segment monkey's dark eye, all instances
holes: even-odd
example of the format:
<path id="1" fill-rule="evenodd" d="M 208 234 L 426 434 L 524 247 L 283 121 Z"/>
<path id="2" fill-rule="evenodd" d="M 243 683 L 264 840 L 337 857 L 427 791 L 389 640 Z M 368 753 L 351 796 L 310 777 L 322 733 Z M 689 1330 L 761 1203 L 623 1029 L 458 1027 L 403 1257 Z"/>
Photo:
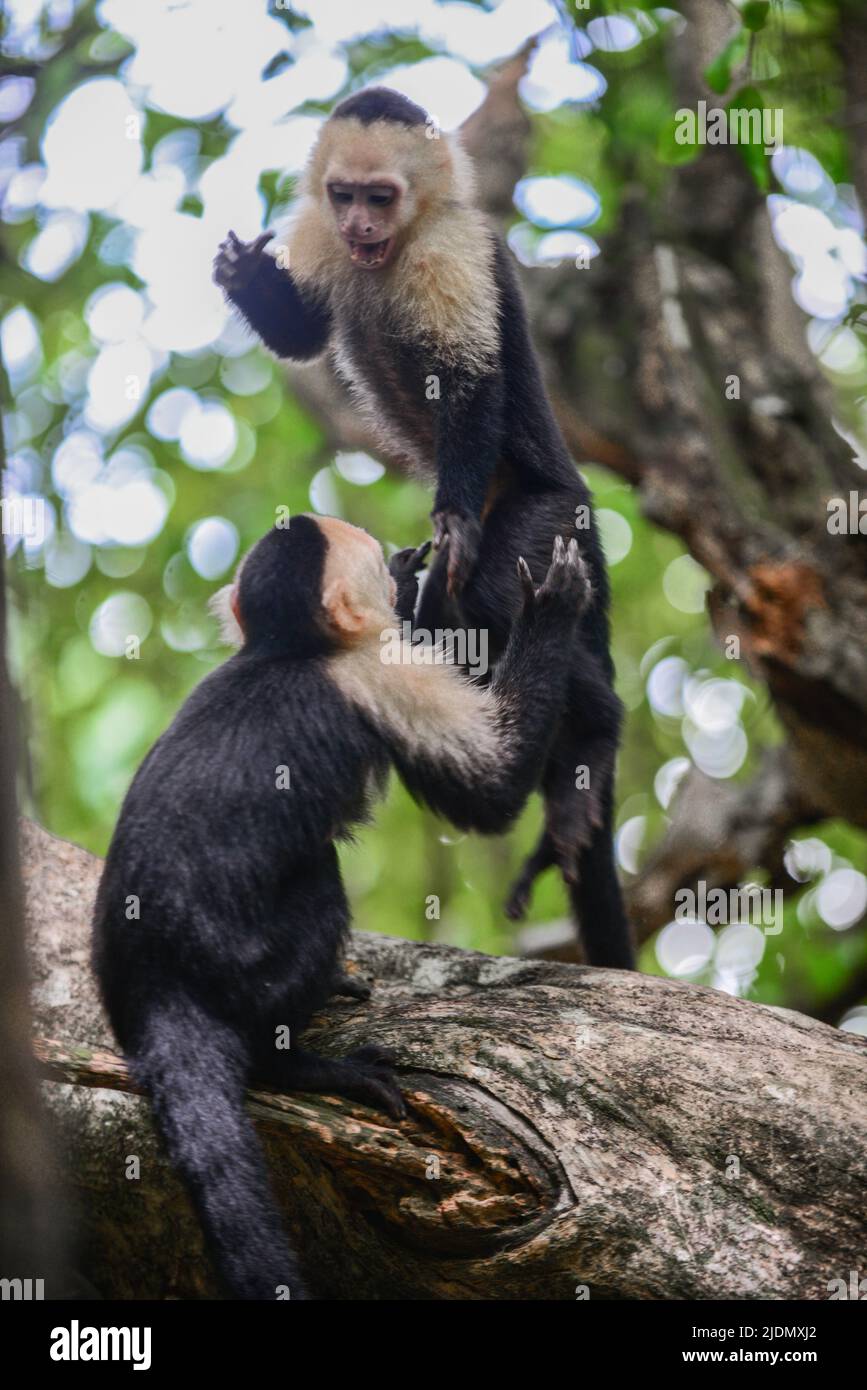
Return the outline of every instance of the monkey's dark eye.
<path id="1" fill-rule="evenodd" d="M 381 191 L 371 192 L 368 196 L 368 204 L 375 206 L 389 206 L 394 200 L 394 194 L 393 190 L 383 190 Z"/>
<path id="2" fill-rule="evenodd" d="M 328 191 L 333 202 L 342 205 L 347 205 L 351 203 L 353 199 L 352 193 L 345 189 L 340 189 L 332 187 Z"/>

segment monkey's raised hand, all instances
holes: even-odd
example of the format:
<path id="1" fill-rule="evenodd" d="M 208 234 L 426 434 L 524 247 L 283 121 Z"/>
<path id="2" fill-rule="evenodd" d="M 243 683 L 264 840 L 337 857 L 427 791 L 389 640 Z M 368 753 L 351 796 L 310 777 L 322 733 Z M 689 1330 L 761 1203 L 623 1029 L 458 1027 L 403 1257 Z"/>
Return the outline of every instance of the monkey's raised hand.
<path id="1" fill-rule="evenodd" d="M 426 558 L 431 548 L 432 543 L 429 539 L 417 548 L 411 547 L 403 548 L 392 555 L 388 563 L 388 571 L 398 584 L 404 579 L 415 577 L 424 567 Z"/>
<path id="2" fill-rule="evenodd" d="M 213 264 L 213 280 L 228 293 L 237 292 L 247 287 L 253 278 L 264 254 L 264 248 L 272 240 L 274 233 L 270 230 L 263 233 L 251 242 L 242 242 L 231 229 L 226 239 L 221 243 Z"/>
<path id="3" fill-rule="evenodd" d="M 434 525 L 434 547 L 439 550 L 448 543 L 447 588 L 450 598 L 458 597 L 465 585 L 476 562 L 481 532 L 481 525 L 477 518 L 452 511 L 444 510 L 431 514 Z"/>
<path id="4" fill-rule="evenodd" d="M 592 597 L 592 588 L 588 569 L 574 538 L 565 544 L 561 535 L 557 535 L 554 541 L 551 564 L 542 585 L 537 588 L 526 561 L 521 556 L 517 562 L 517 569 L 523 592 L 525 614 L 537 613 L 553 605 L 561 605 L 577 609 L 580 616 Z"/>
<path id="5" fill-rule="evenodd" d="M 388 570 L 396 585 L 395 610 L 401 620 L 411 621 L 414 615 L 418 591 L 418 575 L 424 568 L 426 558 L 431 548 L 431 542 L 427 541 L 417 548 L 409 547 L 396 552 L 388 561 Z"/>

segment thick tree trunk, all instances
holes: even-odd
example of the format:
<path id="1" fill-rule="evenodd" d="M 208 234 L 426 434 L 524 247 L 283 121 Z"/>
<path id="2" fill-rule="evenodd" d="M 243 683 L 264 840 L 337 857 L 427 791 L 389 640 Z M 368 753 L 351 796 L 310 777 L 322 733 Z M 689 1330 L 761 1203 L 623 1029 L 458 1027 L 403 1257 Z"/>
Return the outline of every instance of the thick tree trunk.
<path id="1" fill-rule="evenodd" d="M 56 1296 L 64 1286 L 64 1236 L 62 1203 L 54 1177 L 52 1146 L 39 1096 L 30 1048 L 31 1019 L 24 938 L 23 894 L 19 864 L 16 784 L 18 764 L 16 702 L 6 658 L 6 600 L 4 544 L 0 535 L 0 1279 L 42 1280 L 46 1296 Z M 5 375 L 0 361 L 0 395 L 7 400 Z M 2 437 L 0 433 L 0 475 L 5 465 Z"/>
<path id="2" fill-rule="evenodd" d="M 503 958 L 359 933 L 351 940 L 354 965 L 376 985 L 369 1005 L 336 1002 L 317 1020 L 307 1041 L 337 1055 L 373 1038 L 396 1049 L 410 1116 L 402 1124 L 335 1098 L 251 1093 L 249 1103 L 267 1145 L 278 1194 L 316 1293 L 333 1298 L 574 1299 L 581 1284 L 596 1298 L 828 1298 L 828 1282 L 859 1268 L 867 1229 L 863 1195 L 867 1181 L 867 1044 L 798 1015 L 738 1001 L 720 993 L 652 977 Z M 24 857 L 41 1067 L 81 1204 L 84 1272 L 105 1297 L 211 1296 L 213 1281 L 190 1209 L 155 1140 L 146 1103 L 133 1093 L 99 1007 L 87 963 L 90 914 L 101 861 L 31 825 L 25 829 Z"/>

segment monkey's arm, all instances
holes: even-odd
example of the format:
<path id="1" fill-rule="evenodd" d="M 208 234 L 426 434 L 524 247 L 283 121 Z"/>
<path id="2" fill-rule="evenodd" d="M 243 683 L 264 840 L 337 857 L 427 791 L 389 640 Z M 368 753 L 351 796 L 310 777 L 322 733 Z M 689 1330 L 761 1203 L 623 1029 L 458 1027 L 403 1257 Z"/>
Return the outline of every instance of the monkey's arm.
<path id="1" fill-rule="evenodd" d="M 471 688 L 472 706 L 454 696 L 454 707 L 442 706 L 439 721 L 428 707 L 421 714 L 418 729 L 425 726 L 412 748 L 397 746 L 391 751 L 396 768 L 410 791 L 461 828 L 498 834 L 516 818 L 539 779 L 545 755 L 562 710 L 569 667 L 562 648 L 574 640 L 576 626 L 591 593 L 585 567 L 574 540 L 566 547 L 558 536 L 546 582 L 536 591 L 525 562 L 518 562 L 525 595 L 524 604 L 488 692 Z"/>
<path id="2" fill-rule="evenodd" d="M 214 262 L 214 279 L 264 344 L 279 357 L 300 360 L 315 358 L 325 349 L 331 329 L 331 315 L 325 303 L 301 294 L 288 270 L 282 268 L 264 249 L 273 234 L 268 231 L 252 242 L 243 244 L 231 231 L 220 247 Z"/>
<path id="3" fill-rule="evenodd" d="M 480 518 L 492 477 L 501 453 L 504 411 L 503 375 L 497 371 L 468 382 L 460 368 L 441 370 L 436 456 L 437 487 L 432 515 L 435 527 L 434 544 L 439 548 L 447 536 L 449 543 L 448 570 L 448 590 L 451 595 L 458 594 L 466 582 L 475 562 L 481 530 Z"/>

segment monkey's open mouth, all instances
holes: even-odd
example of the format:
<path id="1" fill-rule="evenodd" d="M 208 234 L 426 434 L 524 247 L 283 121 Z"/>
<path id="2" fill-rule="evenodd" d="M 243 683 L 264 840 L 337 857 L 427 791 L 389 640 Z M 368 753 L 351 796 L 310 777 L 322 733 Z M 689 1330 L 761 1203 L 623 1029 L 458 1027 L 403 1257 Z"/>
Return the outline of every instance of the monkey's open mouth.
<path id="1" fill-rule="evenodd" d="M 378 242 L 367 243 L 351 240 L 349 241 L 350 257 L 354 264 L 367 268 L 377 268 L 385 264 L 392 244 L 392 238 L 388 238 Z"/>

